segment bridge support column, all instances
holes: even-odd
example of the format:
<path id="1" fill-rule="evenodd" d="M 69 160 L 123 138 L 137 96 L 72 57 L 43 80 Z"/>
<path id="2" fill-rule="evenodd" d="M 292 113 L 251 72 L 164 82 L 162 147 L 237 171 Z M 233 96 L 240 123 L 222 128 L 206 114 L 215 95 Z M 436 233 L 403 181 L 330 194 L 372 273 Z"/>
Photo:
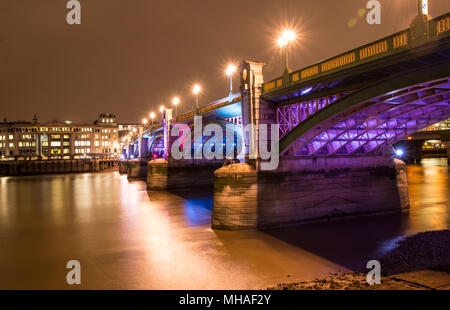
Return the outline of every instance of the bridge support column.
<path id="1" fill-rule="evenodd" d="M 445 142 L 444 144 L 447 150 L 447 155 L 448 163 L 450 166 L 450 142 Z"/>
<path id="2" fill-rule="evenodd" d="M 340 217 L 376 214 L 390 212 L 400 212 L 409 209 L 406 166 L 402 161 L 385 156 L 374 156 L 319 158 L 291 159 L 283 159 L 278 170 L 273 172 L 263 172 L 248 164 L 239 164 L 223 167 L 215 172 L 214 201 L 212 224 L 213 229 L 230 230 L 253 229 L 263 229 L 291 225 L 313 221 L 327 220 Z"/>
<path id="3" fill-rule="evenodd" d="M 128 169 L 127 160 L 121 160 L 118 162 L 119 166 L 119 174 L 126 174 L 128 173 Z"/>
<path id="4" fill-rule="evenodd" d="M 133 180 L 140 179 L 145 180 L 147 176 L 147 162 L 139 160 L 140 159 L 132 159 L 134 160 L 129 160 L 127 163 L 127 175 L 128 179 Z"/>
<path id="5" fill-rule="evenodd" d="M 159 159 L 148 162 L 147 185 L 147 190 L 168 190 L 175 189 L 198 188 L 212 188 L 214 183 L 214 172 L 223 165 L 221 162 L 201 161 L 189 161 L 183 160 L 174 162 L 170 159 Z"/>

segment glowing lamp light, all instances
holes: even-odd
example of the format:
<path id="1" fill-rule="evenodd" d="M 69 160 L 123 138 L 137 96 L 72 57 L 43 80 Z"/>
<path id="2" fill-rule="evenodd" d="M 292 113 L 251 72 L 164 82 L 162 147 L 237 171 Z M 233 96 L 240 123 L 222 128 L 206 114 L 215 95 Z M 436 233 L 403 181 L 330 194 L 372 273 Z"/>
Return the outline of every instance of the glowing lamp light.
<path id="1" fill-rule="evenodd" d="M 151 119 L 154 119 L 155 117 L 155 113 L 153 112 L 151 112 L 149 116 L 150 116 Z"/>
<path id="2" fill-rule="evenodd" d="M 277 42 L 280 48 L 285 47 L 296 39 L 297 35 L 295 31 L 294 30 L 286 29 L 281 33 L 281 37 L 279 38 Z"/>
<path id="3" fill-rule="evenodd" d="M 130 159 L 134 159 L 135 157 L 136 156 L 132 155 L 131 154 Z"/>
<path id="4" fill-rule="evenodd" d="M 231 77 L 236 70 L 236 67 L 234 65 L 230 64 L 226 70 L 226 75 L 230 77 Z"/>
<path id="5" fill-rule="evenodd" d="M 305 95 L 309 93 L 310 93 L 313 88 L 314 87 L 310 87 L 308 88 L 307 88 L 301 91 L 301 95 Z"/>
<path id="6" fill-rule="evenodd" d="M 395 152 L 396 155 L 400 157 L 404 155 L 404 151 L 401 149 L 397 149 Z"/>
<path id="7" fill-rule="evenodd" d="M 166 107 L 162 106 L 161 105 L 160 110 L 161 113 L 164 112 L 165 108 Z"/>
<path id="8" fill-rule="evenodd" d="M 197 84 L 195 84 L 193 88 L 193 93 L 196 95 L 200 93 L 201 89 L 201 87 Z"/>
<path id="9" fill-rule="evenodd" d="M 148 121 L 148 120 L 144 118 L 142 122 L 143 122 L 144 125 L 146 125 Z"/>
<path id="10" fill-rule="evenodd" d="M 295 40 L 296 36 L 296 32 L 292 30 L 284 30 L 282 33 L 282 38 L 283 38 L 289 42 L 291 42 Z"/>
<path id="11" fill-rule="evenodd" d="M 174 97 L 172 101 L 173 105 L 176 106 L 180 103 L 180 101 L 179 97 Z"/>
<path id="12" fill-rule="evenodd" d="M 288 43 L 284 38 L 280 37 L 277 42 L 279 47 L 281 48 L 285 47 Z"/>

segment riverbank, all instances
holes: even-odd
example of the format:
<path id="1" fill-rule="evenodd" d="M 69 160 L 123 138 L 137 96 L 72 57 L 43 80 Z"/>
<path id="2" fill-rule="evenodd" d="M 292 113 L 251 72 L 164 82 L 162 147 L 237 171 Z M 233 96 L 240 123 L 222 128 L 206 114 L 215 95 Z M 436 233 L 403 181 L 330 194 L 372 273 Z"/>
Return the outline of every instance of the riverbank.
<path id="1" fill-rule="evenodd" d="M 0 176 L 19 176 L 34 175 L 57 174 L 63 174 L 80 173 L 106 171 L 117 165 L 117 161 L 113 159 L 76 159 L 72 160 L 68 159 L 62 160 L 28 160 L 6 161 L 0 162 Z"/>
<path id="2" fill-rule="evenodd" d="M 418 271 L 385 277 L 381 278 L 381 284 L 371 286 L 367 283 L 366 274 L 360 273 L 336 274 L 332 274 L 328 277 L 321 279 L 317 279 L 313 281 L 306 281 L 294 283 L 286 283 L 278 284 L 276 287 L 268 288 L 270 290 L 450 290 L 450 267 L 434 270 L 426 270 Z"/>
<path id="3" fill-rule="evenodd" d="M 311 281 L 301 281 L 293 283 L 280 283 L 273 287 L 267 289 L 272 290 L 404 290 L 429 289 L 450 290 L 450 230 L 443 230 L 420 233 L 400 240 L 395 248 L 379 259 L 383 276 L 380 285 L 376 285 L 370 286 L 367 282 L 367 277 L 366 273 L 360 272 L 337 274 L 330 274 L 328 277 Z"/>

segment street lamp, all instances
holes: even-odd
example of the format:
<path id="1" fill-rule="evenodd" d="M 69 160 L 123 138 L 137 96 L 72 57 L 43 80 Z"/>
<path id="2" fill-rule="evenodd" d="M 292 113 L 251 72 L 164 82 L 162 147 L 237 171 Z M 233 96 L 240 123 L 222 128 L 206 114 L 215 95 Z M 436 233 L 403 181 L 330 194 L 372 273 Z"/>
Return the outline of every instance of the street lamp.
<path id="1" fill-rule="evenodd" d="M 172 102 L 175 107 L 176 113 L 175 112 L 175 117 L 179 116 L 178 115 L 177 110 L 178 105 L 180 102 L 180 101 L 179 97 L 174 97 L 172 101 Z"/>
<path id="2" fill-rule="evenodd" d="M 277 41 L 280 48 L 284 48 L 285 50 L 285 74 L 290 72 L 288 64 L 288 51 L 290 47 L 292 42 L 295 40 L 297 35 L 295 31 L 287 29 L 282 32 L 281 35 Z"/>
<path id="3" fill-rule="evenodd" d="M 160 108 L 160 112 L 162 115 L 162 121 L 164 122 L 165 121 L 164 118 L 165 107 L 162 105 Z"/>
<path id="4" fill-rule="evenodd" d="M 233 92 L 233 82 L 232 77 L 233 79 L 233 74 L 236 70 L 236 67 L 234 65 L 230 64 L 226 70 L 226 74 L 230 79 L 230 96 L 232 96 Z"/>
<path id="5" fill-rule="evenodd" d="M 153 128 L 153 122 L 155 117 L 155 113 L 153 112 L 151 112 L 149 116 L 150 116 L 151 121 L 151 125 Z"/>
<path id="6" fill-rule="evenodd" d="M 142 121 L 143 124 L 146 125 L 147 125 L 148 121 L 145 117 Z"/>
<path id="7" fill-rule="evenodd" d="M 201 87 L 197 84 L 196 83 L 193 87 L 193 93 L 196 97 L 196 110 L 198 110 L 199 106 L 198 100 L 198 96 L 201 90 Z"/>

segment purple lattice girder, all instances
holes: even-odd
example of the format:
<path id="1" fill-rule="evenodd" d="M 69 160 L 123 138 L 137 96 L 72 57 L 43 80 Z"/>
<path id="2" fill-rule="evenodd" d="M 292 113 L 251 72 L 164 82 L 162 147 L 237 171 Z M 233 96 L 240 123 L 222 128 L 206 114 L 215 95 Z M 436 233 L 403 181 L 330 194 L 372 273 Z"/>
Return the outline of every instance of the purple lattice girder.
<path id="1" fill-rule="evenodd" d="M 345 113 L 345 117 L 335 116 L 321 124 L 321 133 L 311 130 L 299 138 L 283 155 L 306 156 L 316 156 L 349 155 L 355 153 L 367 154 L 376 152 L 425 128 L 450 117 L 450 78 L 419 84 L 376 97 L 360 104 L 352 111 Z M 292 120 L 285 117 L 278 119 L 280 126 L 280 135 L 285 135 L 296 126 L 285 125 Z M 292 109 L 292 107 L 280 107 L 286 110 Z M 340 104 L 338 102 L 328 104 Z M 311 113 L 308 117 L 314 117 Z M 320 106 L 319 110 L 325 108 Z M 302 126 L 301 122 L 297 126 Z"/>

